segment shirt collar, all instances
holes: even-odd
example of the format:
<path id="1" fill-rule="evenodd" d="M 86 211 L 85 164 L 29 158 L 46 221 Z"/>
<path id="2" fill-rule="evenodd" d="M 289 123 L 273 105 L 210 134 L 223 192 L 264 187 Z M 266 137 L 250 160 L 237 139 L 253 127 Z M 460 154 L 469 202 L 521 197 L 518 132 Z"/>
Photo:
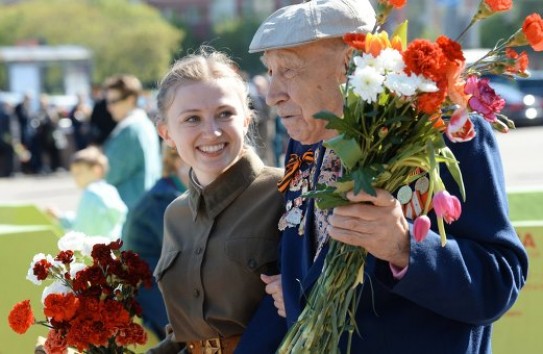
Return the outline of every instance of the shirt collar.
<path id="1" fill-rule="evenodd" d="M 263 162 L 252 149 L 247 149 L 241 158 L 237 162 L 210 184 L 202 188 L 195 179 L 191 168 L 191 176 L 189 187 L 189 204 L 194 221 L 197 217 L 198 213 L 205 212 L 209 218 L 214 218 L 236 199 L 254 180 L 263 168 L 264 166 Z"/>

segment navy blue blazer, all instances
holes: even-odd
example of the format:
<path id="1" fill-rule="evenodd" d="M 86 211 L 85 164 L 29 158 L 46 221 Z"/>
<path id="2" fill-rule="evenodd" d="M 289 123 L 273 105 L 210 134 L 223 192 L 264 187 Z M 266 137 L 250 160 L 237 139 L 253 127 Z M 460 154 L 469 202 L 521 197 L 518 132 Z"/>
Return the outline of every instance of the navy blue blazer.
<path id="1" fill-rule="evenodd" d="M 412 240 L 408 271 L 401 280 L 394 279 L 387 263 L 368 255 L 365 272 L 364 286 L 360 286 L 361 300 L 356 313 L 358 332 L 354 334 L 351 353 L 431 353 L 491 353 L 491 327 L 514 303 L 526 279 L 528 264 L 527 254 L 508 218 L 508 208 L 502 164 L 493 131 L 489 124 L 481 119 L 474 119 L 477 135 L 472 141 L 463 143 L 447 143 L 460 163 L 466 190 L 466 201 L 462 205 L 462 216 L 455 222 L 446 226 L 448 242 L 445 247 L 441 247 L 435 219 L 432 220 L 432 229 L 423 243 Z M 250 323 L 237 348 L 236 353 L 274 353 L 289 327 L 295 322 L 305 305 L 305 300 L 321 271 L 327 248 L 325 247 L 314 262 L 313 227 L 307 225 L 303 236 L 299 236 L 296 228 L 287 228 L 282 235 L 280 265 L 287 317 L 286 321 L 278 316 L 270 296 L 266 297 Z M 457 186 L 445 167 L 441 167 L 441 175 L 447 189 L 452 194 L 460 196 Z M 317 145 L 304 146 L 292 141 L 287 156 L 293 152 L 300 154 L 310 149 L 321 148 Z M 312 223 L 313 201 L 306 201 L 308 223 Z M 295 193 L 287 191 L 286 200 L 292 200 Z M 345 353 L 345 341 L 341 341 L 341 352 Z"/>

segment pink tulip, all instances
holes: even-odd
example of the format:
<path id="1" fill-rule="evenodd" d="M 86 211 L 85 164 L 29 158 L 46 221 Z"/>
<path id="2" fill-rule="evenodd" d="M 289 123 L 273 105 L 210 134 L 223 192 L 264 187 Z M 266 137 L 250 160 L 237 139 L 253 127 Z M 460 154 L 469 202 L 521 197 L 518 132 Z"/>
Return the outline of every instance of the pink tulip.
<path id="1" fill-rule="evenodd" d="M 456 220 L 460 217 L 461 213 L 461 204 L 459 200 L 456 196 L 451 195 L 446 191 L 440 191 L 434 195 L 433 200 L 432 198 L 433 207 L 438 217 L 441 217 L 449 224 Z"/>
<path id="2" fill-rule="evenodd" d="M 419 242 L 423 241 L 426 237 L 430 228 L 431 224 L 431 221 L 427 215 L 421 215 L 415 219 L 413 226 L 413 235 L 416 241 Z"/>

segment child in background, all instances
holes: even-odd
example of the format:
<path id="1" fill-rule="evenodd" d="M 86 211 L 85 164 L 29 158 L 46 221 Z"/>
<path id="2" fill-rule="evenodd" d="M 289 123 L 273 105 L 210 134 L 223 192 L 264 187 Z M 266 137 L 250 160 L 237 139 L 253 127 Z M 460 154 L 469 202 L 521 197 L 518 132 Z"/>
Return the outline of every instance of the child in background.
<path id="1" fill-rule="evenodd" d="M 70 171 L 78 187 L 84 190 L 76 213 L 70 212 L 63 212 L 51 207 L 46 210 L 49 215 L 58 220 L 65 230 L 79 231 L 89 236 L 105 236 L 114 240 L 120 238 L 122 229 L 127 213 L 127 208 L 115 187 L 107 183 L 104 178 L 108 168 L 108 158 L 97 148 L 93 146 L 76 152 L 71 160 Z"/>

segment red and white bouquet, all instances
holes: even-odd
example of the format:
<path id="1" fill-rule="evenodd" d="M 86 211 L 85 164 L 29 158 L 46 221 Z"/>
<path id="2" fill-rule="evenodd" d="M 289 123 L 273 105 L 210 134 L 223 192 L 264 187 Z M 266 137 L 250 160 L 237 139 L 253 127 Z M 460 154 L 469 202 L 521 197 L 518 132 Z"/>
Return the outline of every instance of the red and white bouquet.
<path id="1" fill-rule="evenodd" d="M 59 240 L 58 245 L 60 251 L 56 256 L 41 254 L 34 255 L 26 278 L 39 286 L 45 281 L 49 282 L 42 295 L 43 311 L 46 319 L 40 322 L 35 319 L 29 300 L 25 300 L 16 304 L 10 313 L 8 319 L 10 326 L 16 333 L 24 334 L 32 324 L 40 324 L 50 328 L 44 347 L 48 354 L 66 353 L 69 347 L 83 353 L 133 353 L 127 346 L 146 344 L 147 339 L 146 332 L 142 326 L 134 321 L 135 316 L 141 316 L 141 309 L 135 298 L 140 285 L 150 286 L 152 275 L 146 262 L 133 252 L 121 250 L 122 240 L 112 241 L 108 238 L 87 236 L 81 233 L 69 232 Z"/>
<path id="2" fill-rule="evenodd" d="M 466 199 L 460 166 L 445 142 L 445 135 L 450 142 L 459 143 L 473 139 L 476 134 L 472 120 L 475 116 L 480 116 L 500 132 L 506 132 L 515 125 L 500 112 L 506 103 L 491 87 L 483 74 L 494 74 L 512 76 L 527 76 L 528 57 L 525 52 L 518 54 L 512 47 L 531 45 L 535 51 L 543 51 L 543 19 L 535 13 L 526 18 L 521 28 L 505 40 L 501 40 L 485 55 L 474 63 L 467 65 L 460 42 L 441 35 L 435 41 L 416 39 L 407 44 L 407 23 L 400 24 L 391 36 L 380 29 L 393 9 L 403 7 L 408 0 L 379 0 L 375 29 L 370 33 L 346 33 L 343 40 L 354 49 L 346 83 L 341 88 L 344 100 L 343 116 L 339 117 L 329 112 L 320 112 L 314 117 L 328 121 L 327 128 L 336 130 L 339 135 L 323 143 L 336 152 L 342 162 L 343 174 L 334 186 L 321 186 L 306 195 L 315 198 L 319 207 L 325 209 L 350 203 L 343 195 L 352 189 L 356 193 L 364 191 L 375 196 L 375 188 L 381 188 L 395 194 L 403 206 L 406 216 L 414 221 L 413 230 L 415 241 L 424 241 L 432 222 L 427 215 L 432 209 L 435 214 L 443 247 L 447 243 L 444 222 L 452 223 L 461 216 L 461 200 L 446 190 L 439 173 L 440 164 L 447 167 L 459 188 L 461 198 Z M 279 349 L 279 353 L 337 353 L 340 336 L 347 330 L 352 337 L 356 324 L 353 319 L 357 304 L 356 288 L 363 280 L 363 270 L 367 253 L 364 249 L 339 242 L 332 239 L 322 272 L 310 294 L 305 307 L 297 322 L 289 331 Z M 460 39 L 474 23 L 512 7 L 512 0 L 481 0 L 477 11 L 469 25 L 459 36 Z"/>

